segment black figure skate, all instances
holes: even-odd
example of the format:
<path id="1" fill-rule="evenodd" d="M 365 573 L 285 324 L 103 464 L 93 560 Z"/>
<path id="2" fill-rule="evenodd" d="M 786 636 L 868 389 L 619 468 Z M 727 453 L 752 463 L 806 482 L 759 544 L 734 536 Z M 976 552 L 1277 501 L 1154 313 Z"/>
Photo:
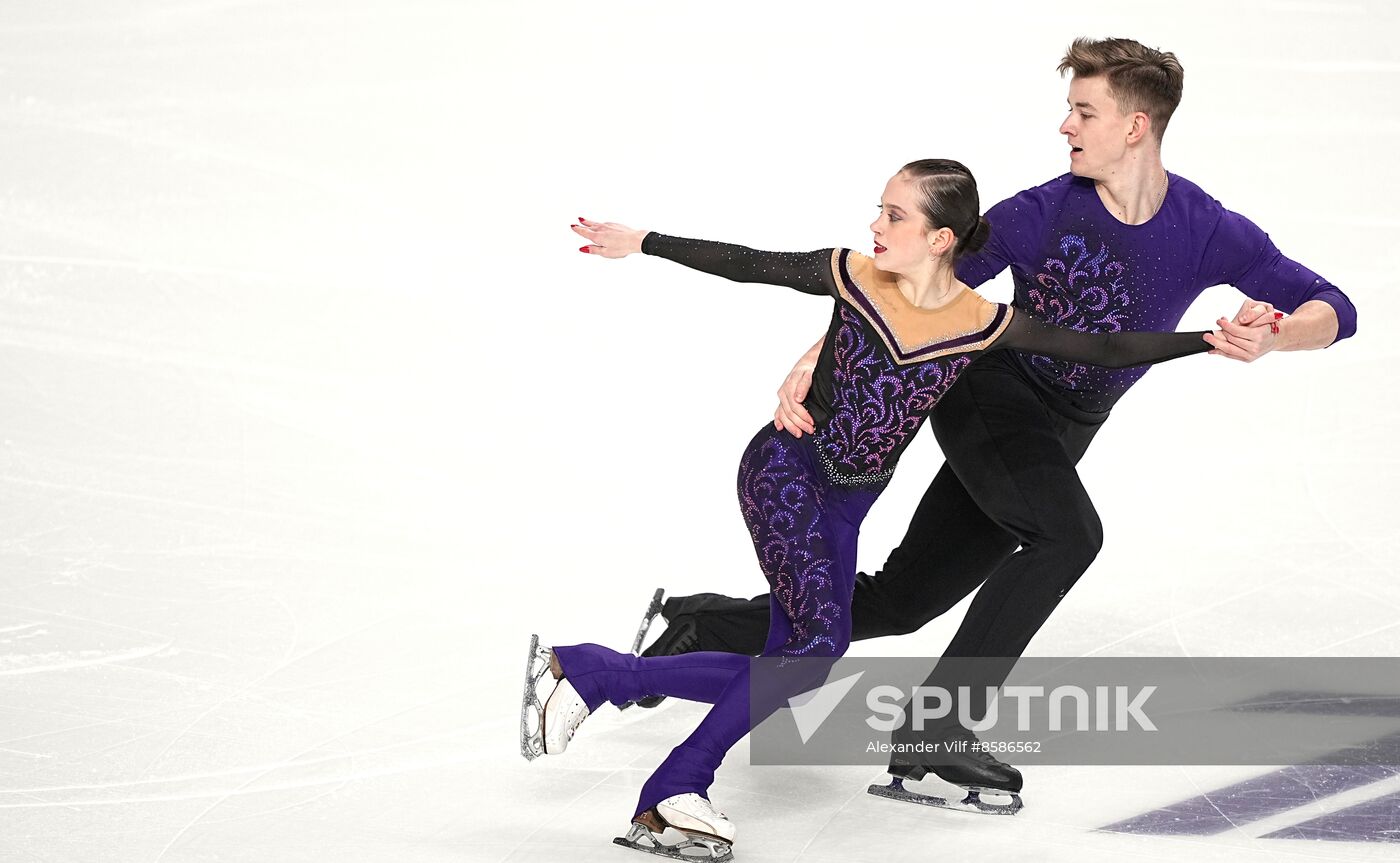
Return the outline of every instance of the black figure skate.
<path id="1" fill-rule="evenodd" d="M 890 799 L 982 814 L 1015 815 L 1023 806 L 1019 793 L 1022 788 L 1022 775 L 1017 769 L 995 758 L 972 732 L 957 725 L 934 731 L 922 739 L 935 750 L 923 759 L 916 753 L 895 752 L 890 765 L 891 782 L 888 786 L 870 785 L 869 794 Z M 962 787 L 968 793 L 959 801 L 910 791 L 904 787 L 905 780 L 918 781 L 930 772 L 949 783 Z M 920 739 L 908 732 L 896 732 L 894 743 L 912 743 Z M 1009 799 L 1007 803 L 990 803 L 981 799 L 982 793 Z"/>

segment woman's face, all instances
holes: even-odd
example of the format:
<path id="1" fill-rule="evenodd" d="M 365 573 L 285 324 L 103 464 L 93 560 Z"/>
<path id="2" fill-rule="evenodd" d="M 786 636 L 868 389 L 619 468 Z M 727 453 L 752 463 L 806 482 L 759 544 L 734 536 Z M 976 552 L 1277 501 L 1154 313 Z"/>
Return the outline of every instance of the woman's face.
<path id="1" fill-rule="evenodd" d="M 874 262 L 877 269 L 899 273 L 908 272 L 929 261 L 931 232 L 918 205 L 918 193 L 913 183 L 902 172 L 889 179 L 882 196 L 879 216 L 870 226 L 874 236 Z"/>

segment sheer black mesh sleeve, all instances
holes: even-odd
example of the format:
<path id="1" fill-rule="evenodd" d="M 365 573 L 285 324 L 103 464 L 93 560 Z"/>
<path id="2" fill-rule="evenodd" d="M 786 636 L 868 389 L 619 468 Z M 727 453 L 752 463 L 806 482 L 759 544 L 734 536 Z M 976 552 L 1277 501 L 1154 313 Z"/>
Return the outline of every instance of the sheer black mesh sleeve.
<path id="1" fill-rule="evenodd" d="M 763 283 L 789 287 L 808 294 L 836 296 L 836 287 L 831 265 L 833 249 L 796 253 L 784 253 L 755 250 L 747 247 L 711 241 L 681 238 L 650 232 L 643 239 L 642 250 L 645 254 L 663 257 L 694 269 L 738 282 Z"/>
<path id="2" fill-rule="evenodd" d="M 1212 346 L 1201 337 L 1207 331 L 1187 332 L 1150 332 L 1084 333 L 1047 324 L 1017 310 L 1005 330 L 988 349 L 1014 349 L 1064 360 L 1114 368 L 1153 364 L 1211 350 Z"/>

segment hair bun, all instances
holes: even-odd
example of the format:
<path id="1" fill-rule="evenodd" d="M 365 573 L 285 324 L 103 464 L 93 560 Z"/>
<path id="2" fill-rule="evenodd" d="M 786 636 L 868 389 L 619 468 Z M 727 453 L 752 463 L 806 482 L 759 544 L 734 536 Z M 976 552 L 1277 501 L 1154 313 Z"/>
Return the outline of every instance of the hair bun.
<path id="1" fill-rule="evenodd" d="M 984 245 L 992 227 L 978 214 L 981 210 L 975 179 L 968 168 L 960 162 L 948 159 L 922 159 L 907 164 L 901 170 L 901 175 L 916 185 L 919 197 L 919 209 L 927 226 L 931 228 L 947 228 L 956 238 L 951 257 L 952 263 L 965 254 L 976 251 Z M 971 229 L 965 229 L 970 213 L 976 221 Z"/>
<path id="2" fill-rule="evenodd" d="M 984 217 L 979 217 L 975 228 L 964 244 L 963 253 L 967 254 L 976 253 L 983 247 L 990 237 L 993 225 Z"/>

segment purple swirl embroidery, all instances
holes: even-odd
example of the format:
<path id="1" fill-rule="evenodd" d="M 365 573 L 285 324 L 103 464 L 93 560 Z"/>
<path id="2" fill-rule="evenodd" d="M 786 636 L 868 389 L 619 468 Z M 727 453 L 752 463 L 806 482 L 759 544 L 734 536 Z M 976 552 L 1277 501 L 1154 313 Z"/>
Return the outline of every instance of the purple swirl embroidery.
<path id="1" fill-rule="evenodd" d="M 830 539 L 823 534 L 822 514 L 826 511 L 824 486 L 814 481 L 809 468 L 796 451 L 796 443 L 771 429 L 747 448 L 740 466 L 738 485 L 740 505 L 764 574 L 772 589 L 771 596 L 780 603 L 793 625 L 793 636 L 781 654 L 798 657 L 824 645 L 818 655 L 839 655 L 843 648 L 830 633 L 842 615 L 842 606 L 834 601 L 832 573 L 834 562 L 826 547 Z"/>
<path id="2" fill-rule="evenodd" d="M 914 364 L 898 366 L 867 332 L 862 318 L 843 306 L 840 310 L 842 325 L 837 332 L 834 348 L 834 383 L 833 414 L 816 438 L 825 456 L 843 471 L 856 475 L 874 474 L 894 466 L 887 463 L 888 457 L 916 432 L 925 417 L 972 359 L 963 353 Z"/>
<path id="3" fill-rule="evenodd" d="M 1038 286 L 1028 290 L 1029 305 L 1039 317 L 1049 323 L 1083 332 L 1120 332 L 1131 300 L 1126 283 L 1127 268 L 1123 263 L 1110 259 L 1109 249 L 1101 242 L 1097 251 L 1091 254 L 1085 237 L 1065 234 L 1059 245 L 1062 258 L 1048 258 L 1036 280 Z M 1074 389 L 1089 369 L 1082 364 L 1035 355 L 1031 363 L 1040 371 L 1070 389 Z"/>

